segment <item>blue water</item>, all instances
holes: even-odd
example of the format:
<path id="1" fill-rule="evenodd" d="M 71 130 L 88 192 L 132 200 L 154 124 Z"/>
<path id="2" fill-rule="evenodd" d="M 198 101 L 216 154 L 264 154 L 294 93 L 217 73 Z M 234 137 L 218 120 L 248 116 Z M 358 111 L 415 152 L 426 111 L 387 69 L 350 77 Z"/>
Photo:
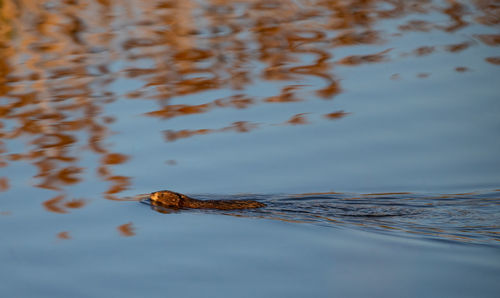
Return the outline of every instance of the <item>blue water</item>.
<path id="1" fill-rule="evenodd" d="M 0 297 L 179 296 L 258 297 L 496 297 L 499 291 L 500 187 L 500 104 L 499 7 L 497 1 L 297 1 L 220 3 L 216 1 L 57 1 L 32 3 L 24 1 L 0 1 Z M 250 211 L 184 210 L 162 213 L 138 202 L 136 195 L 167 188 L 202 199 L 256 199 L 269 204 L 266 208 Z"/>
<path id="2" fill-rule="evenodd" d="M 174 296 L 189 297 L 203 296 L 274 297 L 334 296 L 353 297 L 365 296 L 380 297 L 394 296 L 417 297 L 425 296 L 436 297 L 450 296 L 457 297 L 495 297 L 499 289 L 500 262 L 498 245 L 472 244 L 443 237 L 410 236 L 389 232 L 375 232 L 356 225 L 301 223 L 270 219 L 227 216 L 220 214 L 189 212 L 166 214 L 155 212 L 145 205 L 134 202 L 116 202 L 97 200 L 80 212 L 74 212 L 69 215 L 40 214 L 36 207 L 28 207 L 14 215 L 1 217 L 0 233 L 5 240 L 0 243 L 2 268 L 0 275 L 2 282 L 0 288 L 2 295 L 21 297 L 85 297 L 106 295 L 128 297 L 143 295 L 154 297 Z M 125 236 L 117 230 L 118 225 L 132 224 L 133 235 Z M 55 232 L 70 231 L 71 240 L 56 239 Z"/>

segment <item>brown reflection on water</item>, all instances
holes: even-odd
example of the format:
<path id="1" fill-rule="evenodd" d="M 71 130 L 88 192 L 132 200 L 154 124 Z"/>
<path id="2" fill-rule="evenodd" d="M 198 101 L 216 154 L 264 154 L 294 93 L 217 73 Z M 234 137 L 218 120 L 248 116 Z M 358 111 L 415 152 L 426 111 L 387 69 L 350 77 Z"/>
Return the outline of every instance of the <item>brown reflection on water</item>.
<path id="1" fill-rule="evenodd" d="M 391 61 L 394 49 L 385 45 L 393 37 L 414 31 L 429 32 L 436 30 L 453 33 L 474 21 L 491 27 L 500 24 L 498 1 L 478 0 L 468 2 L 448 1 L 444 4 L 433 1 L 352 0 L 346 1 L 271 1 L 247 0 L 232 2 L 215 0 L 203 1 L 59 1 L 7 0 L 0 2 L 0 118 L 0 168 L 5 169 L 13 162 L 28 162 L 36 168 L 36 186 L 55 191 L 55 196 L 42 204 L 48 211 L 67 214 L 69 208 L 83 207 L 84 202 L 67 197 L 66 189 L 82 182 L 85 174 L 94 172 L 109 185 L 103 197 L 120 201 L 118 194 L 131 186 L 132 177 L 113 172 L 113 166 L 125 163 L 132 157 L 113 151 L 107 140 L 117 116 L 111 116 L 106 108 L 118 100 L 154 100 L 157 104 L 157 109 L 137 113 L 166 120 L 187 116 L 193 117 L 220 109 L 248 110 L 257 105 L 290 104 L 319 99 L 332 99 L 343 91 L 336 66 L 354 66 Z M 311 123 L 314 116 L 310 111 L 295 110 L 284 120 L 273 123 L 256 123 L 249 119 L 227 123 L 218 128 L 168 129 L 164 131 L 165 140 L 170 141 L 221 132 L 247 132 L 283 123 L 294 125 Z M 428 45 L 419 46 L 412 54 L 422 56 L 439 51 L 454 53 L 466 50 L 475 43 L 467 40 L 440 48 Z M 250 95 L 248 90 L 258 82 L 272 82 L 280 83 L 280 92 L 260 96 Z M 207 97 L 203 103 L 189 103 L 190 96 L 207 91 L 229 89 L 230 96 Z M 119 97 L 112 86 L 118 79 L 130 79 L 141 85 Z M 376 27 L 382 20 L 404 18 L 405 23 L 399 24 L 397 34 L 390 35 Z M 383 46 L 383 49 L 369 50 L 368 54 L 337 55 L 337 50 L 361 46 Z M 500 34 L 474 34 L 474 38 L 485 45 L 497 47 L 500 43 Z M 436 24 L 418 19 L 426 14 L 441 14 L 447 21 Z M 83 164 L 82 156 L 89 153 L 98 157 L 96 165 Z M 350 114 L 341 111 L 323 115 L 323 119 L 339 119 Z M 9 191 L 9 177 L 2 172 L 0 191 Z M 485 62 L 500 65 L 500 57 L 485 57 Z M 460 66 L 457 71 L 467 70 L 466 66 Z"/>
<path id="2" fill-rule="evenodd" d="M 461 73 L 465 72 L 470 71 L 470 69 L 466 67 L 458 66 L 460 67 L 456 67 L 455 70 L 457 72 Z"/>
<path id="3" fill-rule="evenodd" d="M 43 205 L 45 208 L 47 210 L 51 212 L 58 213 L 67 213 L 67 212 L 61 205 L 63 199 L 64 201 L 65 196 L 64 195 L 60 195 L 44 202 Z"/>
<path id="4" fill-rule="evenodd" d="M 435 51 L 435 47 L 427 46 L 422 46 L 424 47 L 420 47 L 414 50 L 414 54 L 417 56 L 425 56 L 430 54 L 434 52 Z"/>
<path id="5" fill-rule="evenodd" d="M 323 115 L 326 118 L 332 120 L 339 119 L 344 117 L 350 114 L 343 111 L 336 111 L 334 112 Z"/>
<path id="6" fill-rule="evenodd" d="M 444 9 L 443 8 L 443 12 L 449 16 L 450 21 L 448 25 L 443 27 L 444 30 L 448 32 L 452 32 L 460 29 L 466 26 L 467 22 L 463 20 L 464 17 L 467 9 L 464 5 L 457 1 L 448 1 L 449 6 Z"/>
<path id="7" fill-rule="evenodd" d="M 287 122 L 286 120 L 286 124 L 295 125 L 302 125 L 307 124 L 309 123 L 306 117 L 307 113 L 301 113 L 291 117 Z"/>
<path id="8" fill-rule="evenodd" d="M 36 1 L 3 1 L 0 5 L 3 14 L 2 23 L 3 33 L 0 40 L 0 52 L 4 58 L 0 67 L 2 74 L 0 93 L 2 100 L 0 108 L 0 119 L 2 123 L 1 142 L 17 139 L 28 141 L 22 151 L 6 153 L 2 157 L 8 161 L 29 161 L 39 170 L 35 177 L 40 182 L 35 186 L 61 192 L 58 196 L 44 203 L 45 209 L 59 213 L 67 213 L 66 208 L 78 208 L 84 205 L 81 201 L 74 200 L 65 202 L 64 188 L 81 182 L 85 168 L 79 164 L 81 147 L 103 157 L 111 153 L 103 142 L 109 133 L 108 125 L 113 122 L 112 118 L 103 114 L 103 106 L 115 100 L 113 93 L 107 90 L 113 78 L 108 69 L 109 55 L 99 49 L 110 48 L 109 40 L 93 33 L 93 29 L 107 26 L 106 18 L 97 20 L 85 3 L 79 2 L 47 3 Z M 103 162 L 101 172 L 103 179 L 110 181 L 113 189 L 113 176 L 107 163 Z"/>
<path id="9" fill-rule="evenodd" d="M 134 228 L 132 223 L 130 222 L 131 223 L 124 224 L 117 227 L 117 229 L 120 235 L 124 237 L 128 237 L 135 236 L 135 231 L 134 233 L 135 228 Z"/>
<path id="10" fill-rule="evenodd" d="M 496 65 L 500 65 L 500 56 L 496 56 L 498 57 L 489 57 L 485 58 L 485 62 L 486 61 L 492 64 Z"/>
<path id="11" fill-rule="evenodd" d="M 68 209 L 76 209 L 81 208 L 86 205 L 86 200 L 82 199 L 78 199 L 66 200 L 65 201 L 66 197 L 65 195 L 59 195 L 57 196 L 42 203 L 42 204 L 46 210 L 51 212 L 58 213 L 68 213 Z"/>
<path id="12" fill-rule="evenodd" d="M 61 232 L 57 234 L 57 238 L 63 240 L 67 240 L 72 239 L 72 238 L 69 232 L 68 231 L 65 231 Z"/>
<path id="13" fill-rule="evenodd" d="M 336 63 L 347 66 L 355 66 L 366 63 L 375 63 L 384 61 L 388 61 L 387 60 L 386 54 L 390 52 L 391 50 L 392 49 L 388 49 L 374 54 L 364 55 L 354 55 L 343 58 Z"/>
<path id="14" fill-rule="evenodd" d="M 3 191 L 5 191 L 9 189 L 9 182 L 7 178 L 6 177 L 2 177 L 1 179 L 0 177 L 0 192 Z"/>
<path id="15" fill-rule="evenodd" d="M 479 35 L 475 35 L 475 37 L 485 44 L 491 46 L 500 46 L 500 34 L 481 34 Z"/>
<path id="16" fill-rule="evenodd" d="M 188 138 L 197 135 L 203 135 L 222 132 L 233 132 L 244 133 L 249 132 L 259 127 L 259 125 L 255 123 L 251 123 L 244 121 L 237 121 L 228 126 L 220 128 L 214 129 L 179 130 L 180 131 L 168 130 L 164 132 L 165 138 L 167 141 L 171 142 L 175 141 L 179 139 Z"/>
<path id="17" fill-rule="evenodd" d="M 460 52 L 469 48 L 472 44 L 473 43 L 465 41 L 467 42 L 464 42 L 456 44 L 452 44 L 445 46 L 445 48 L 447 51 L 455 53 L 456 52 Z"/>

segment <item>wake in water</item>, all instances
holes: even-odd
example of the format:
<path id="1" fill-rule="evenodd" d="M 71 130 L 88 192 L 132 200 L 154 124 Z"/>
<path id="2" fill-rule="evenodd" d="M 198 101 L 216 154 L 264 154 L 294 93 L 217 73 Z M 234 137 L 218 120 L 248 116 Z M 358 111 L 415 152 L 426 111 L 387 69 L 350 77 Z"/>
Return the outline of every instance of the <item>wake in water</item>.
<path id="1" fill-rule="evenodd" d="M 499 193 L 477 193 L 448 195 L 382 194 L 356 195 L 352 194 L 315 194 L 293 195 L 193 195 L 192 197 L 203 200 L 252 200 L 266 204 L 263 208 L 243 210 L 177 209 L 170 209 L 163 206 L 155 206 L 148 198 L 140 201 L 149 205 L 155 210 L 162 213 L 183 212 L 196 212 L 213 213 L 244 217 L 252 217 L 295 222 L 304 222 L 332 226 L 347 226 L 398 234 L 407 236 L 411 234 L 436 239 L 473 243 L 500 244 L 500 202 Z"/>

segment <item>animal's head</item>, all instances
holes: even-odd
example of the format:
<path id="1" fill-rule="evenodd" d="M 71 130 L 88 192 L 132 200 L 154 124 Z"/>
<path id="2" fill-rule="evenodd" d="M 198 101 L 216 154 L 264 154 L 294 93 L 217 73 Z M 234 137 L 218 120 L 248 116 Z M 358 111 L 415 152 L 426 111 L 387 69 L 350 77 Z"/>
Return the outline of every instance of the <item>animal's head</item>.
<path id="1" fill-rule="evenodd" d="M 150 198 L 152 204 L 172 208 L 182 208 L 184 199 L 183 199 L 182 195 L 171 191 L 165 190 L 161 191 L 158 191 L 151 193 Z"/>

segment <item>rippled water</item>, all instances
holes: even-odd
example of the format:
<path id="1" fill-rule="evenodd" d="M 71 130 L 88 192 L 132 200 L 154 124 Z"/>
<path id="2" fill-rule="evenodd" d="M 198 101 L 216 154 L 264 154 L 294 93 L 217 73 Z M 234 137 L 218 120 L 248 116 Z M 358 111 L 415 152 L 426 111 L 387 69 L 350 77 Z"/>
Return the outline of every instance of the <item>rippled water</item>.
<path id="1" fill-rule="evenodd" d="M 380 0 L 311 1 L 299 0 L 186 1 L 82 0 L 60 1 L 0 0 L 0 281 L 0 297 L 50 297 L 119 295 L 176 296 L 305 296 L 476 296 L 494 297 L 498 293 L 499 255 L 500 107 L 500 4 L 496 0 L 418 1 Z M 134 200 L 135 195 L 167 188 L 205 198 L 250 198 L 265 201 L 269 206 L 259 210 L 236 212 L 189 210 L 161 215 Z M 260 285 L 260 290 L 241 293 L 249 284 Z"/>
<path id="2" fill-rule="evenodd" d="M 405 237 L 412 235 L 437 240 L 447 240 L 457 242 L 497 245 L 500 240 L 500 219 L 499 212 L 500 200 L 497 193 L 476 193 L 438 196 L 409 194 L 367 194 L 363 195 L 343 194 L 265 195 L 240 195 L 236 196 L 212 195 L 198 195 L 193 197 L 204 199 L 228 200 L 241 199 L 255 200 L 267 204 L 264 208 L 228 211 L 204 209 L 200 210 L 189 209 L 181 210 L 174 210 L 159 206 L 151 206 L 155 210 L 162 213 L 193 212 L 210 213 L 229 215 L 240 217 L 250 217 L 270 219 L 300 223 L 310 223 L 333 227 L 342 226 L 372 231 L 378 231 Z M 151 205 L 148 199 L 141 202 Z"/>

